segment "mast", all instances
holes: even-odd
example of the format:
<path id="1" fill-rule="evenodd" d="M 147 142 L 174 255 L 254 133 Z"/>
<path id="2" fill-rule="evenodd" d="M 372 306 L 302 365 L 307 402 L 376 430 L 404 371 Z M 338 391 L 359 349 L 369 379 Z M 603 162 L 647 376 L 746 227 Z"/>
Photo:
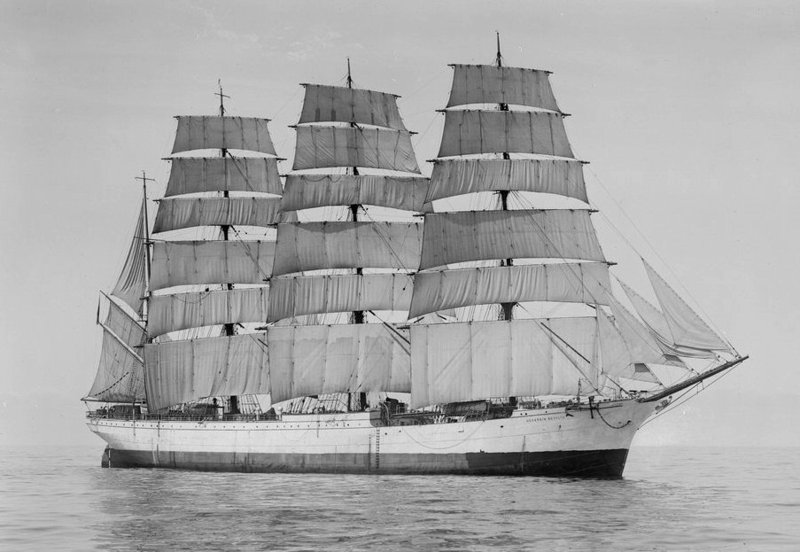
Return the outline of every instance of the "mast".
<path id="1" fill-rule="evenodd" d="M 142 169 L 142 176 L 135 179 L 142 181 L 142 208 L 144 229 L 144 249 L 145 265 L 144 269 L 145 277 L 145 284 L 142 308 L 142 317 L 146 324 L 149 306 L 151 268 L 150 249 L 149 224 L 147 206 L 147 181 L 156 181 L 147 177 L 145 171 Z M 145 403 L 147 403 L 146 385 L 144 390 L 145 398 Z M 144 364 L 143 358 L 141 363 Z M 135 398 L 133 402 L 135 405 Z"/>
<path id="2" fill-rule="evenodd" d="M 598 370 L 592 362 L 597 322 L 591 315 L 575 316 L 549 320 L 514 318 L 514 306 L 524 301 L 587 304 L 600 303 L 610 285 L 605 259 L 590 220 L 581 163 L 573 156 L 563 124 L 563 117 L 551 90 L 548 71 L 505 66 L 498 32 L 496 54 L 491 65 L 452 64 L 454 71 L 450 97 L 444 110 L 445 123 L 427 201 L 489 193 L 499 196 L 498 204 L 492 209 L 471 211 L 454 206 L 450 211 L 425 213 L 423 246 L 420 268 L 415 277 L 410 317 L 415 317 L 448 309 L 500 305 L 502 316 L 483 322 L 468 311 L 469 321 L 454 320 L 443 323 L 419 322 L 411 326 L 411 344 L 417 388 L 412 389 L 412 407 L 489 398 L 506 398 L 513 405 L 516 397 L 555 394 L 574 395 L 581 390 L 575 369 L 588 379 L 584 366 Z M 509 204 L 510 192 L 550 193 L 586 202 L 588 208 L 512 209 Z M 507 380 L 498 381 L 497 373 L 512 374 Z M 524 381 L 532 369 L 534 380 Z"/>
<path id="3" fill-rule="evenodd" d="M 156 179 L 148 178 L 144 170 L 141 177 L 135 177 L 135 180 L 142 180 L 142 208 L 144 229 L 144 253 L 145 261 L 144 265 L 145 287 L 144 299 L 142 309 L 142 317 L 146 320 L 147 316 L 148 302 L 150 291 L 151 265 L 150 250 L 149 223 L 147 207 L 147 181 L 155 182 Z"/>
<path id="4" fill-rule="evenodd" d="M 506 302 L 501 304 L 501 319 L 506 320 L 513 320 L 513 309 L 516 304 L 515 302 Z M 508 212 L 508 200 L 509 190 L 502 190 L 498 192 L 501 202 L 501 209 Z M 502 68 L 502 57 L 501 53 L 499 31 L 496 34 L 497 45 L 496 64 L 497 68 Z M 513 266 L 513 258 L 508 258 L 500 262 L 500 266 Z M 508 111 L 508 103 L 498 103 L 499 111 Z M 507 152 L 502 152 L 502 159 L 509 160 L 511 155 Z"/>
<path id="5" fill-rule="evenodd" d="M 100 292 L 107 302 L 108 310 L 103 321 L 100 317 L 102 301 L 98 303 L 97 323 L 103 329 L 103 340 L 97 373 L 93 384 L 85 399 L 125 403 L 147 402 L 144 380 L 144 364 L 142 356 L 142 348 L 146 341 L 146 333 L 141 321 L 148 319 L 151 272 L 149 248 L 150 244 L 147 205 L 147 181 L 154 181 L 142 170 L 142 175 L 133 179 L 142 181 L 142 202 L 127 258 L 117 282 L 110 295 Z M 138 317 L 133 317 L 115 301 L 127 304 Z"/>
<path id="6" fill-rule="evenodd" d="M 280 217 L 281 182 L 277 164 L 278 159 L 268 128 L 269 120 L 265 118 L 228 116 L 224 100 L 227 96 L 220 85 L 215 95 L 219 96 L 219 111 L 211 116 L 177 116 L 177 129 L 170 159 L 172 165 L 164 196 L 159 202 L 153 234 L 196 228 L 218 229 L 213 237 L 188 240 L 184 237 L 168 236 L 153 242 L 150 288 L 156 292 L 150 298 L 147 331 L 150 342 L 145 348 L 147 382 L 161 381 L 161 373 L 187 373 L 186 380 L 176 381 L 165 387 L 154 383 L 148 390 L 148 403 L 156 410 L 209 397 L 230 397 L 230 412 L 241 411 L 243 396 L 268 392 L 265 383 L 259 376 L 264 365 L 262 343 L 245 324 L 263 324 L 268 314 L 269 286 L 274 256 L 274 239 L 248 234 L 248 227 L 274 228 Z M 222 326 L 222 335 L 203 337 L 195 330 Z M 202 383 L 192 375 L 207 368 Z M 240 157 L 231 155 L 233 149 L 248 152 Z M 159 339 L 168 333 L 172 339 Z"/>
<path id="7" fill-rule="evenodd" d="M 364 311 L 360 310 L 352 311 L 352 319 L 354 324 L 364 324 L 365 320 Z M 353 89 L 353 80 L 351 74 L 350 58 L 348 56 L 347 61 L 347 72 L 346 85 L 348 89 Z M 349 208 L 353 221 L 358 223 L 358 211 L 361 206 L 360 204 L 351 204 Z M 363 406 L 366 405 L 366 393 L 360 393 L 359 398 L 359 404 Z M 353 394 L 348 392 L 348 410 L 353 409 Z M 358 167 L 354 166 L 348 169 L 352 175 L 358 176 Z M 363 275 L 363 268 L 357 267 L 354 272 L 358 275 Z M 350 122 L 350 128 L 357 128 L 356 122 Z"/>
<path id="8" fill-rule="evenodd" d="M 361 324 L 365 323 L 364 311 L 358 310 L 352 312 L 353 323 L 357 324 Z M 350 58 L 348 56 L 347 61 L 347 70 L 346 85 L 348 89 L 353 89 L 353 80 L 351 74 Z M 353 222 L 358 222 L 358 211 L 362 206 L 359 204 L 352 204 L 349 207 Z M 357 165 L 348 169 L 349 173 L 355 176 L 359 174 Z M 363 274 L 363 267 L 357 267 L 354 272 L 358 275 Z M 350 128 L 357 128 L 357 124 L 354 122 L 350 122 Z"/>
<path id="9" fill-rule="evenodd" d="M 224 98 L 230 98 L 230 96 L 224 94 L 220 79 L 218 79 L 219 92 L 215 93 L 219 98 L 219 117 L 225 117 Z M 230 396 L 230 410 L 231 414 L 239 414 L 239 403 L 238 396 Z M 234 323 L 228 323 L 223 325 L 223 333 L 226 337 L 236 335 Z M 229 241 L 229 235 L 230 225 L 220 225 L 223 241 Z M 227 148 L 223 147 L 220 150 L 220 158 L 226 158 L 229 154 Z M 223 289 L 234 290 L 234 284 L 229 282 L 223 285 Z M 222 191 L 222 197 L 229 198 L 229 191 L 226 189 Z"/>

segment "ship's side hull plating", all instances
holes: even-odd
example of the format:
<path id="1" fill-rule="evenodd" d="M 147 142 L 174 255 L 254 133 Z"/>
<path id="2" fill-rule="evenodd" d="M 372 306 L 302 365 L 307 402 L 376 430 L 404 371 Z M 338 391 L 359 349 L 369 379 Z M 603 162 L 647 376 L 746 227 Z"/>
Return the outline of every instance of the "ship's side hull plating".
<path id="1" fill-rule="evenodd" d="M 89 422 L 90 428 L 108 443 L 106 463 L 112 467 L 153 467 L 216 471 L 267 472 L 540 475 L 602 477 L 621 477 L 632 438 L 639 426 L 653 412 L 653 405 L 629 401 L 601 404 L 599 409 L 567 409 L 518 410 L 509 418 L 488 420 L 418 425 L 380 425 L 375 413 L 285 415 L 281 421 L 143 421 L 95 419 Z"/>

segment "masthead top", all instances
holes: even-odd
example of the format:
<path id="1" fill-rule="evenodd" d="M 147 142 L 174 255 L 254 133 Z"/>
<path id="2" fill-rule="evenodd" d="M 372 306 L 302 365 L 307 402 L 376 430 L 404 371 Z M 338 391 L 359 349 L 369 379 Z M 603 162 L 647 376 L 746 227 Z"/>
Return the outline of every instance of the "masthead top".
<path id="1" fill-rule="evenodd" d="M 225 112 L 224 105 L 224 98 L 230 98 L 230 96 L 224 94 L 223 89 L 221 83 L 221 79 L 218 79 L 219 92 L 213 94 L 219 96 L 220 102 L 220 116 L 224 116 Z"/>

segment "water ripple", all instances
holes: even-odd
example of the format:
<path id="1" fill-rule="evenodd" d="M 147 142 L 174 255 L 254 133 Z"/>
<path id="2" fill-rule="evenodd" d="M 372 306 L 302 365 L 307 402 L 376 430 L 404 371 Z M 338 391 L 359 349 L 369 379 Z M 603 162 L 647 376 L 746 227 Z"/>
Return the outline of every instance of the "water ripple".
<path id="1" fill-rule="evenodd" d="M 796 550 L 800 535 L 796 522 L 800 481 L 796 449 L 633 449 L 625 478 L 617 481 L 537 478 L 195 473 L 163 470 L 105 470 L 98 467 L 99 450 L 16 450 L 0 448 L 0 549 L 11 550 L 209 551 L 214 550 L 487 550 Z"/>

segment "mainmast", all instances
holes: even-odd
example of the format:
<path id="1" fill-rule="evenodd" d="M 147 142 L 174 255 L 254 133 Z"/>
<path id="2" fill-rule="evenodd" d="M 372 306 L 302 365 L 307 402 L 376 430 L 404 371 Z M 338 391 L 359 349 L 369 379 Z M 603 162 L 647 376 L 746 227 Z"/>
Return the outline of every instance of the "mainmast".
<path id="1" fill-rule="evenodd" d="M 401 312 L 405 321 L 412 288 L 411 272 L 418 267 L 421 225 L 410 216 L 398 220 L 376 221 L 364 216 L 368 205 L 420 213 L 428 180 L 420 175 L 409 133 L 400 117 L 395 94 L 355 88 L 349 58 L 344 86 L 304 84 L 305 94 L 300 119 L 294 127 L 297 134 L 293 171 L 287 178 L 282 209 L 287 212 L 337 206 L 340 216 L 333 215 L 331 209 L 310 211 L 303 221 L 279 224 L 274 275 L 271 281 L 270 321 L 293 320 L 297 339 L 330 333 L 339 337 L 322 348 L 336 347 L 321 365 L 327 371 L 345 355 L 355 354 L 345 374 L 361 373 L 364 356 L 383 348 L 386 360 L 370 362 L 369 374 L 378 375 L 409 362 L 406 349 L 404 358 L 397 357 L 408 342 L 397 345 L 399 331 L 390 330 L 382 323 L 373 323 L 365 314 L 383 310 L 390 319 Z M 353 408 L 355 394 L 361 395 L 356 407 L 365 407 L 367 390 L 395 391 L 407 385 L 399 381 L 376 388 L 376 383 L 351 378 L 342 389 L 330 383 L 340 376 L 330 373 L 322 377 L 324 395 L 348 393 L 348 408 Z M 346 313 L 348 324 L 338 323 Z M 313 394 L 308 386 L 301 387 L 309 394 Z"/>
<path id="2" fill-rule="evenodd" d="M 224 118 L 225 114 L 224 99 L 231 97 L 224 94 L 220 78 L 218 82 L 219 91 L 215 93 L 219 98 L 219 116 Z M 230 396 L 230 412 L 233 414 L 239 414 L 239 403 L 238 396 Z M 234 323 L 227 323 L 223 325 L 223 334 L 227 336 L 232 336 L 236 334 Z M 226 224 L 220 225 L 223 241 L 229 241 L 229 233 L 231 226 Z M 220 157 L 224 158 L 229 155 L 227 148 L 223 147 L 220 150 Z M 223 289 L 234 290 L 234 284 L 229 282 L 223 285 Z M 229 191 L 226 189 L 221 192 L 224 198 L 230 198 Z"/>

